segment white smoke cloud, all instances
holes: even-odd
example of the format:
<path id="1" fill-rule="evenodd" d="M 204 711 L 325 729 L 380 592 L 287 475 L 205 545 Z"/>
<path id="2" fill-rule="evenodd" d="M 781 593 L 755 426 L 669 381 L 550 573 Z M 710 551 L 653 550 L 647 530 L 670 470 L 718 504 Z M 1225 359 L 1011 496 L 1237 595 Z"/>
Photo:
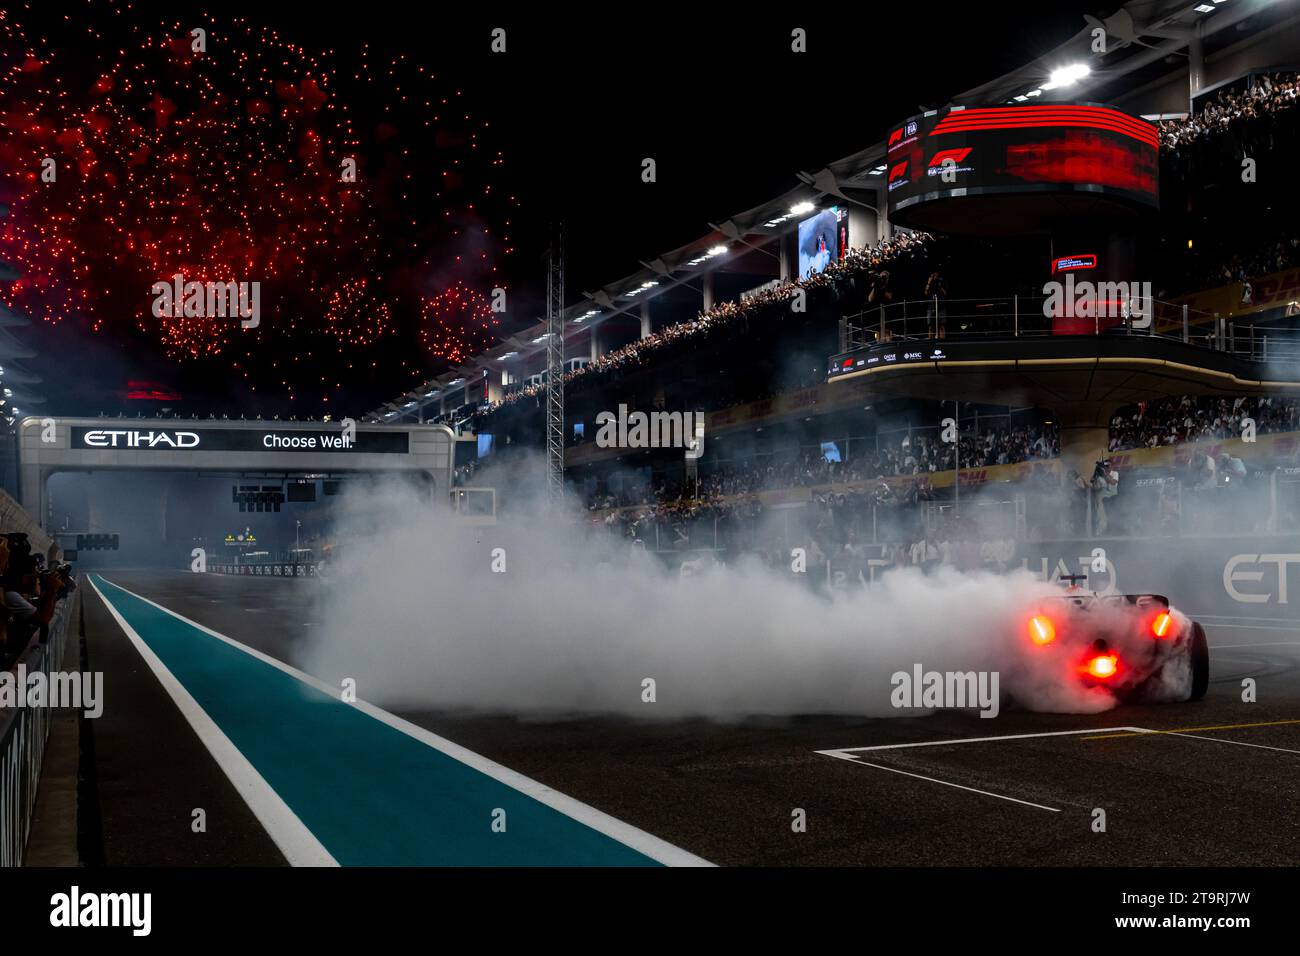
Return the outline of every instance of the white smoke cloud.
<path id="1" fill-rule="evenodd" d="M 333 578 L 323 588 L 322 628 L 306 651 L 305 668 L 327 680 L 355 677 L 359 696 L 388 708 L 465 710 L 540 715 L 607 713 L 652 719 L 698 716 L 720 719 L 812 713 L 872 716 L 917 716 L 890 706 L 890 676 L 920 663 L 927 671 L 999 670 L 1002 692 L 1032 710 L 1093 713 L 1115 705 L 1108 691 L 1082 687 L 1060 655 L 1036 654 L 1025 633 L 1029 609 L 1060 590 L 1023 571 L 1004 575 L 902 569 L 883 573 L 874 586 L 826 597 L 790 573 L 768 569 L 755 561 L 709 568 L 697 576 L 677 578 L 650 554 L 585 529 L 580 516 L 520 507 L 494 527 L 459 525 L 439 502 L 419 501 L 403 486 L 343 501 Z M 657 702 L 645 703 L 641 697 L 645 678 L 655 680 Z M 505 573 L 492 572 L 495 548 L 504 549 Z"/>

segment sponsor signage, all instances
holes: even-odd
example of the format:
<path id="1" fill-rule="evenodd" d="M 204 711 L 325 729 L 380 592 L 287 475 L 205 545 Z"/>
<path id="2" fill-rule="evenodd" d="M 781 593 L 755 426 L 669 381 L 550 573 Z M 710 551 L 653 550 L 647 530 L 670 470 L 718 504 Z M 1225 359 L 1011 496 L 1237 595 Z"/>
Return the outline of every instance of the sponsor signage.
<path id="1" fill-rule="evenodd" d="M 1054 273 L 1097 268 L 1097 256 L 1093 254 L 1082 254 L 1071 256 L 1065 256 L 1054 259 L 1052 265 L 1052 272 Z"/>
<path id="2" fill-rule="evenodd" d="M 845 356 L 832 361 L 827 377 L 832 378 L 874 366 L 946 361 L 950 357 L 944 348 L 930 345 L 921 345 L 911 343 L 905 346 L 876 349 L 861 354 Z"/>
<path id="3" fill-rule="evenodd" d="M 1201 312 L 1216 313 L 1222 316 L 1244 315 L 1274 309 L 1279 309 L 1300 303 L 1300 269 L 1295 268 L 1250 278 L 1250 293 L 1248 297 L 1242 283 L 1238 282 L 1202 291 L 1175 300 L 1176 305 L 1187 304 L 1195 315 Z M 1288 310 L 1288 315 L 1293 313 L 1298 310 Z"/>
<path id="4" fill-rule="evenodd" d="M 405 432 L 379 432 L 357 431 L 353 437 L 344 436 L 342 429 L 323 427 L 319 430 L 184 428 L 107 423 L 101 427 L 73 426 L 72 431 L 72 448 L 113 451 L 246 451 L 252 452 L 409 453 L 409 434 Z"/>
<path id="5" fill-rule="evenodd" d="M 1089 580 L 1087 587 L 1130 593 L 1158 593 L 1166 595 L 1176 607 L 1194 617 L 1269 619 L 1287 621 L 1300 620 L 1300 535 L 1259 536 L 1236 538 L 1185 538 L 1143 541 L 1102 539 L 1043 543 L 1018 542 L 1016 563 L 1045 578 L 1056 578 L 1065 573 L 1087 573 L 1089 556 L 1095 547 L 1104 546 L 1108 563 L 1108 573 Z"/>
<path id="6" fill-rule="evenodd" d="M 299 564 L 285 563 L 283 564 L 259 564 L 253 565 L 223 564 L 209 566 L 209 573 L 213 573 L 242 576 L 306 577 L 316 577 L 316 564 L 304 563 Z"/>
<path id="7" fill-rule="evenodd" d="M 960 566 L 1011 572 L 1023 569 L 1042 581 L 1060 583 L 1069 575 L 1085 575 L 1084 590 L 1108 594 L 1162 594 L 1172 605 L 1212 629 L 1229 622 L 1258 625 L 1265 620 L 1275 633 L 1278 625 L 1300 622 L 1300 534 L 1233 538 L 1188 538 L 1144 540 L 1094 539 L 1029 542 L 1012 539 L 953 542 L 953 553 Z M 838 588 L 869 586 L 895 563 L 881 553 L 854 561 L 839 557 L 827 562 L 828 584 Z M 1094 549 L 1105 548 L 1105 571 L 1094 572 Z"/>

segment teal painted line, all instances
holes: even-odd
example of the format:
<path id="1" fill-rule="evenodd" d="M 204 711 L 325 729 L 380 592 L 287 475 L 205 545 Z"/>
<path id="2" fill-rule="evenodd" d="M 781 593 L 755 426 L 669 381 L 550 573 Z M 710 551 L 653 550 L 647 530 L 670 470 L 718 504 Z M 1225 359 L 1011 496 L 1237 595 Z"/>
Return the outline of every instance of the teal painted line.
<path id="1" fill-rule="evenodd" d="M 656 866 L 656 860 L 328 694 L 282 670 L 163 611 L 96 575 L 93 580 L 104 596 L 313 835 L 341 865 L 412 866 Z M 506 810 L 506 833 L 491 832 L 493 809 Z"/>

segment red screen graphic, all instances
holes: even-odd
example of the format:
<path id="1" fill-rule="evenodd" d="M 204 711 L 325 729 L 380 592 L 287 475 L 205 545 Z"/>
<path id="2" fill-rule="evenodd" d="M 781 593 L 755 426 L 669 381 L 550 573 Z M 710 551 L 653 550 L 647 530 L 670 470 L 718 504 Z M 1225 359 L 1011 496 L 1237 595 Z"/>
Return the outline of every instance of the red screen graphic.
<path id="1" fill-rule="evenodd" d="M 1134 141 L 1120 142 L 1088 131 L 1066 130 L 1050 140 L 1029 144 L 1007 145 L 1005 153 L 1006 166 L 996 171 L 1026 183 L 1086 184 L 1112 187 L 1136 193 L 1154 193 L 1157 188 L 1157 173 L 1154 166 L 1143 161 L 1151 154 Z"/>
<path id="2" fill-rule="evenodd" d="M 887 184 L 890 213 L 904 211 L 898 222 L 909 226 L 907 209 L 951 196 L 978 197 L 1056 191 L 1103 196 L 1141 205 L 1158 206 L 1158 136 L 1154 125 L 1109 107 L 1087 104 L 1057 104 L 948 110 L 915 117 L 892 129 L 887 154 L 889 173 Z"/>

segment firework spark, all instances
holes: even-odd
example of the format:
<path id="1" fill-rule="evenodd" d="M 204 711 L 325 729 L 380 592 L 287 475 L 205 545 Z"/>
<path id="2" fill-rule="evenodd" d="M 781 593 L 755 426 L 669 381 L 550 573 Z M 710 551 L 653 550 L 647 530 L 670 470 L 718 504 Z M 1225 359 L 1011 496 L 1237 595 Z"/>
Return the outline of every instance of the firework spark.
<path id="1" fill-rule="evenodd" d="M 20 24 L 12 11 L 0 11 L 0 196 L 11 210 L 0 223 L 0 254 L 22 277 L 0 290 L 5 305 L 55 327 L 68 322 L 151 350 L 178 364 L 236 370 L 251 387 L 272 385 L 285 396 L 328 395 L 359 370 L 383 363 L 411 382 L 429 373 L 427 357 L 455 361 L 491 344 L 495 320 L 479 308 L 509 247 L 509 210 L 515 202 L 491 187 L 504 159 L 480 143 L 484 127 L 435 73 L 400 56 L 380 62 L 363 46 L 342 67 L 334 51 L 311 51 L 274 31 L 242 19 L 148 22 L 127 4 L 116 7 L 89 0 L 90 15 L 35 29 Z M 197 282 L 259 281 L 265 320 L 254 330 L 222 318 L 154 316 L 149 289 L 177 273 Z M 443 276 L 443 292 L 427 293 L 430 274 Z M 410 345 L 418 340 L 428 349 L 424 359 Z"/>

